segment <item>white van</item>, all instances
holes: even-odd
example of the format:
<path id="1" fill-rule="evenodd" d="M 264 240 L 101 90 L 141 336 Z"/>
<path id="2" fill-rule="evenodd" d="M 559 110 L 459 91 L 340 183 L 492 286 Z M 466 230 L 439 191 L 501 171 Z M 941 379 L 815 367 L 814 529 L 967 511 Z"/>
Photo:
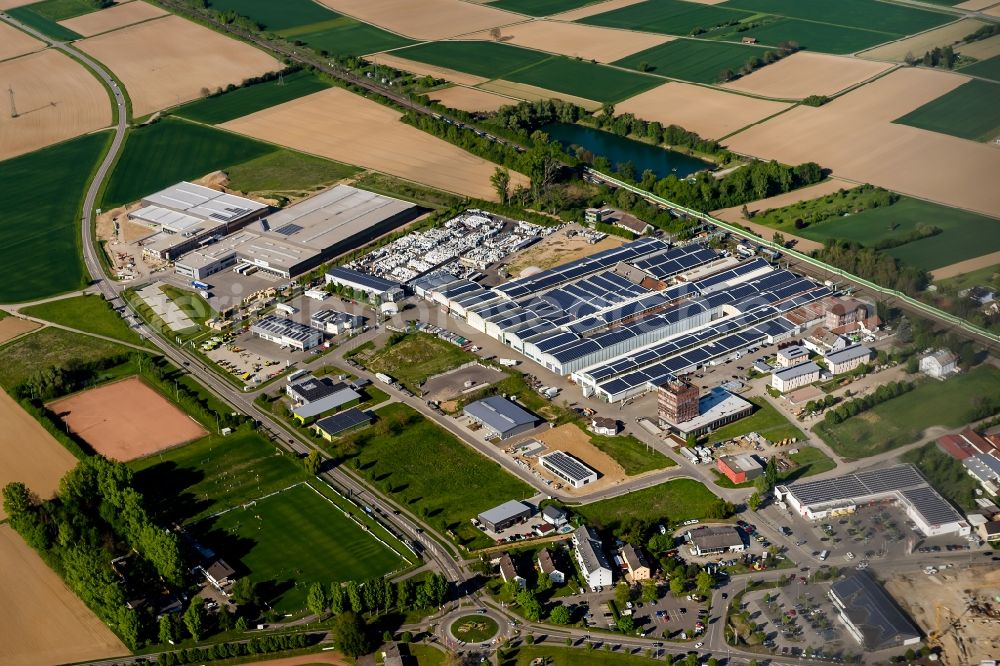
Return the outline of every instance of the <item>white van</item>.
<path id="1" fill-rule="evenodd" d="M 818 557 L 819 561 L 825 561 L 829 555 L 829 551 L 828 550 L 825 550 L 821 551 Z"/>

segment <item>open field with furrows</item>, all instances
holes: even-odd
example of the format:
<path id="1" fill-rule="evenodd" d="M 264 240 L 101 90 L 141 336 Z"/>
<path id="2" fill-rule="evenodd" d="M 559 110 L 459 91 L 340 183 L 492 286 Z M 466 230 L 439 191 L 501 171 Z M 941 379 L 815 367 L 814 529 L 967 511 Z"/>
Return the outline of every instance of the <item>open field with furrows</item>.
<path id="1" fill-rule="evenodd" d="M 28 301 L 83 287 L 84 271 L 78 248 L 79 232 L 77 213 L 85 186 L 110 137 L 105 133 L 89 135 L 0 163 L 0 196 L 5 203 L 5 211 L 0 226 L 0 264 L 8 274 L 19 277 L 0 282 L 0 302 Z"/>
<path id="2" fill-rule="evenodd" d="M 606 63 L 618 60 L 638 51 L 647 49 L 670 40 L 670 36 L 556 21 L 537 20 L 513 25 L 501 30 L 500 42 L 564 55 Z M 470 36 L 477 39 L 493 39 L 487 31 Z"/>
<path id="3" fill-rule="evenodd" d="M 45 48 L 45 44 L 31 36 L 5 23 L 0 22 L 0 60 L 4 60 L 40 50 Z"/>
<path id="4" fill-rule="evenodd" d="M 992 81 L 1000 83 L 1000 54 L 962 68 L 961 73 L 988 79 Z"/>
<path id="5" fill-rule="evenodd" d="M 142 344 L 142 339 L 101 296 L 90 294 L 56 300 L 21 309 L 22 314 L 80 330 L 113 338 L 133 344 Z"/>
<path id="6" fill-rule="evenodd" d="M 703 137 L 718 139 L 742 128 L 789 108 L 789 104 L 758 99 L 705 87 L 677 82 L 670 82 L 617 104 L 616 113 L 629 113 L 648 121 L 657 121 L 664 125 L 675 124 L 697 133 Z"/>
<path id="7" fill-rule="evenodd" d="M 265 29 L 289 40 L 300 41 L 319 51 L 339 56 L 367 54 L 410 44 L 410 40 L 377 27 L 334 12 L 311 0 L 287 0 L 277 3 L 266 0 L 214 0 L 212 8 L 222 11 L 232 11 L 252 19 L 263 25 Z"/>
<path id="8" fill-rule="evenodd" d="M 31 666 L 97 660 L 128 654 L 128 650 L 106 626 L 101 622 L 9 525 L 0 525 L 0 598 L 5 602 L 0 605 L 0 661 L 8 666 Z"/>
<path id="9" fill-rule="evenodd" d="M 275 147 L 237 135 L 186 121 L 167 118 L 154 124 L 132 130 L 126 142 L 124 150 L 115 167 L 104 194 L 103 207 L 108 208 L 129 203 L 178 181 L 198 178 L 210 172 L 246 162 L 276 151 Z"/>
<path id="10" fill-rule="evenodd" d="M 495 165 L 401 122 L 399 112 L 341 89 L 333 88 L 225 123 L 223 128 L 320 156 L 373 169 L 447 191 L 493 200 L 497 197 L 489 181 L 495 169 Z M 512 186 L 528 182 L 519 174 L 512 174 Z"/>
<path id="11" fill-rule="evenodd" d="M 130 349 L 112 342 L 51 327 L 46 328 L 19 338 L 0 348 L 0 387 L 8 391 L 12 390 L 36 373 L 55 366 L 63 366 L 71 362 L 87 363 L 129 353 Z"/>
<path id="12" fill-rule="evenodd" d="M 992 281 L 993 277 L 1000 269 L 1000 251 L 945 266 L 930 272 L 935 282 L 944 280 L 956 285 L 962 285 L 958 289 L 969 288 Z"/>
<path id="13" fill-rule="evenodd" d="M 51 403 L 47 406 L 70 430 L 84 440 L 96 452 L 110 459 L 128 461 L 146 456 L 204 436 L 207 432 L 193 419 L 155 390 L 136 377 L 123 380 L 83 391 Z"/>
<path id="14" fill-rule="evenodd" d="M 862 52 L 857 55 L 861 58 L 902 62 L 909 55 L 919 58 L 926 52 L 935 48 L 948 46 L 960 41 L 986 24 L 981 20 L 965 18 L 943 26 Z"/>
<path id="15" fill-rule="evenodd" d="M 492 112 L 504 106 L 517 104 L 519 100 L 482 90 L 461 86 L 456 86 L 435 91 L 429 95 L 431 99 L 447 107 L 472 112 Z"/>
<path id="16" fill-rule="evenodd" d="M 134 0 L 128 2 L 59 22 L 61 25 L 81 35 L 88 37 L 163 16 L 168 13 L 162 9 L 141 0 Z"/>
<path id="17" fill-rule="evenodd" d="M 211 124 L 219 124 L 273 106 L 329 88 L 331 84 L 323 80 L 313 73 L 305 70 L 301 70 L 284 76 L 279 80 L 266 81 L 207 98 L 194 101 L 172 110 L 171 114 L 199 122 Z"/>
<path id="18" fill-rule="evenodd" d="M 0 420 L 4 425 L 4 436 L 0 443 L 0 488 L 12 482 L 22 482 L 41 498 L 46 499 L 54 494 L 63 475 L 76 464 L 77 459 L 4 391 L 0 391 Z M 0 520 L 7 518 L 0 501 Z"/>
<path id="19" fill-rule="evenodd" d="M 5 89 L 12 89 L 18 116 L 12 117 L 8 107 L 0 116 L 0 160 L 6 160 L 108 126 L 112 121 L 112 105 L 107 92 L 98 80 L 80 65 L 67 56 L 54 50 L 46 50 L 17 58 L 0 62 L 0 78 Z"/>
<path id="20" fill-rule="evenodd" d="M 753 94 L 777 98 L 800 99 L 813 95 L 832 95 L 886 71 L 891 65 L 852 58 L 802 51 L 724 85 L 724 87 Z"/>
<path id="21" fill-rule="evenodd" d="M 321 0 L 322 4 L 335 11 L 399 34 L 422 40 L 435 40 L 453 37 L 525 20 L 524 16 L 493 8 L 488 5 L 479 5 L 459 0 L 371 0 L 361 3 L 351 0 Z"/>
<path id="22" fill-rule="evenodd" d="M 534 494 L 533 489 L 432 422 L 405 405 L 396 403 L 377 410 L 379 420 L 372 427 L 346 437 L 344 441 L 335 445 L 337 454 L 356 456 L 358 471 L 401 504 L 443 532 L 452 531 L 454 541 L 471 549 L 493 544 L 468 521 L 479 513 L 511 499 L 524 499 Z"/>
<path id="23" fill-rule="evenodd" d="M 262 588 L 262 594 L 269 605 L 281 612 L 294 613 L 304 611 L 308 587 L 316 581 L 326 585 L 332 582 L 361 581 L 387 574 L 404 566 L 404 560 L 386 546 L 374 539 L 308 483 L 302 483 L 277 494 L 233 509 L 219 516 L 202 521 L 191 527 L 201 540 L 237 568 L 238 575 L 250 575 Z"/>
<path id="24" fill-rule="evenodd" d="M 972 140 L 991 142 L 1000 136 L 1000 115 L 997 111 L 1000 107 L 1000 83 L 978 80 L 971 80 L 952 91 L 899 118 L 895 122 L 906 125 Z"/>
<path id="25" fill-rule="evenodd" d="M 240 83 L 245 79 L 279 69 L 282 64 L 262 51 L 174 15 L 171 15 L 83 40 L 77 44 L 79 48 L 103 63 L 122 81 L 131 99 L 133 114 L 138 117 L 197 98 L 205 91 Z"/>
<path id="26" fill-rule="evenodd" d="M 718 498 L 701 482 L 690 479 L 677 479 L 649 488 L 632 492 L 622 496 L 572 508 L 573 511 L 585 517 L 589 523 L 611 530 L 627 517 L 642 521 L 656 522 L 665 519 L 675 522 L 691 519 L 703 519 L 708 517 L 708 509 Z"/>
<path id="27" fill-rule="evenodd" d="M 727 138 L 727 146 L 734 151 L 793 164 L 811 160 L 831 169 L 835 175 L 857 181 L 870 183 L 913 196 L 994 216 L 1000 216 L 1000 191 L 990 186 L 991 175 L 1000 171 L 1000 152 L 992 147 L 891 122 L 896 119 L 961 85 L 966 79 L 953 73 L 916 69 L 900 69 L 842 96 L 819 108 L 799 107 Z M 948 165 L 947 169 L 931 168 L 935 165 Z M 838 141 L 828 141 L 833 135 Z"/>
<path id="28" fill-rule="evenodd" d="M 813 430 L 841 456 L 856 459 L 879 454 L 916 441 L 929 429 L 936 426 L 949 429 L 958 428 L 969 422 L 980 398 L 990 395 L 995 399 L 1000 381 L 1000 370 L 991 366 L 980 366 L 944 381 L 927 379 L 914 389 L 835 425 L 821 422 Z"/>
<path id="29" fill-rule="evenodd" d="M 465 72 L 485 79 L 502 78 L 507 74 L 530 67 L 549 59 L 550 55 L 533 50 L 489 41 L 444 41 L 425 43 L 392 52 L 393 56 L 425 63 L 437 67 Z"/>
<path id="30" fill-rule="evenodd" d="M 636 53 L 613 64 L 620 66 L 638 70 L 645 64 L 650 72 L 659 75 L 699 83 L 716 83 L 720 81 L 720 74 L 725 70 L 738 71 L 749 58 L 762 56 L 765 50 L 759 47 L 746 45 L 684 39 L 678 39 L 659 46 Z"/>

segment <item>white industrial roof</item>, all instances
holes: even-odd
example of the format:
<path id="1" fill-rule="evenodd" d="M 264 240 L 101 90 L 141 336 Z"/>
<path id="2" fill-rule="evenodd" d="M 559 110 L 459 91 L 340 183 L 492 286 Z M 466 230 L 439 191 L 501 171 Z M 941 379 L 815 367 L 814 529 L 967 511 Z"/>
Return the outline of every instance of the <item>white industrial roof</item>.
<path id="1" fill-rule="evenodd" d="M 184 181 L 143 198 L 144 204 L 159 206 L 183 212 L 204 219 L 213 219 L 222 222 L 228 222 L 243 217 L 249 213 L 266 209 L 266 205 L 246 198 L 224 193 L 210 188 Z"/>

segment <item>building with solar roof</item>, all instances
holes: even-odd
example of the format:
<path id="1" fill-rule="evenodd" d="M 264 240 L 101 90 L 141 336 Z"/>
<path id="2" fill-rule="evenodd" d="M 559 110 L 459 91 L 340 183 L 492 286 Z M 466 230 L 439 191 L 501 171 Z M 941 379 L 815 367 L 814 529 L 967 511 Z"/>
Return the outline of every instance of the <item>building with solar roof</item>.
<path id="1" fill-rule="evenodd" d="M 542 468 L 564 481 L 574 488 L 580 488 L 597 480 L 597 472 L 574 457 L 562 451 L 555 451 L 538 457 L 538 461 Z"/>
<path id="2" fill-rule="evenodd" d="M 853 513 L 860 507 L 884 504 L 894 504 L 900 507 L 924 535 L 929 537 L 947 534 L 968 535 L 972 529 L 964 517 L 933 488 L 910 463 L 825 479 L 776 486 L 774 491 L 777 500 L 808 519 L 817 520 Z"/>
<path id="3" fill-rule="evenodd" d="M 866 570 L 852 573 L 832 584 L 829 596 L 838 612 L 838 617 L 850 634 L 865 650 L 876 651 L 920 643 L 920 632 L 903 612 L 884 588 Z"/>
<path id="4" fill-rule="evenodd" d="M 251 326 L 250 332 L 257 336 L 283 346 L 288 346 L 300 350 L 308 350 L 318 345 L 323 341 L 324 335 L 322 331 L 286 318 L 280 318 L 273 315 L 268 315 Z"/>

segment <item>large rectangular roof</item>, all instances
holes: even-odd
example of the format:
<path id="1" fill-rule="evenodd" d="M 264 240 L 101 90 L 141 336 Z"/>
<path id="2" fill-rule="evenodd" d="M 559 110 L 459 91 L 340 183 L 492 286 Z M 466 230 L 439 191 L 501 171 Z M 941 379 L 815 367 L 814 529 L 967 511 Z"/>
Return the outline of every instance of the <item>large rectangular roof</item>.
<path id="1" fill-rule="evenodd" d="M 326 274 L 336 279 L 360 285 L 370 289 L 382 292 L 388 291 L 395 288 L 400 288 L 400 284 L 352 269 L 338 266 L 335 266 L 328 269 Z"/>
<path id="2" fill-rule="evenodd" d="M 243 217 L 248 214 L 264 210 L 269 206 L 249 199 L 221 192 L 210 188 L 184 181 L 143 198 L 144 204 L 163 207 L 205 219 L 212 219 L 222 222 L 229 222 Z"/>
<path id="3" fill-rule="evenodd" d="M 530 513 L 533 509 L 524 503 L 516 500 L 510 500 L 496 507 L 490 509 L 479 514 L 478 518 L 482 521 L 494 524 L 500 523 L 510 519 L 518 517 L 526 513 Z"/>
<path id="4" fill-rule="evenodd" d="M 464 409 L 465 413 L 480 421 L 499 433 L 504 433 L 517 427 L 529 424 L 534 425 L 537 421 L 536 417 L 512 402 L 499 396 L 491 396 L 466 405 Z"/>
<path id="5" fill-rule="evenodd" d="M 920 637 L 919 631 L 903 613 L 882 586 L 866 571 L 851 573 L 831 585 L 831 593 L 843 606 L 843 613 L 861 635 L 863 644 L 867 650 L 874 651 L 899 645 L 906 641 Z"/>

